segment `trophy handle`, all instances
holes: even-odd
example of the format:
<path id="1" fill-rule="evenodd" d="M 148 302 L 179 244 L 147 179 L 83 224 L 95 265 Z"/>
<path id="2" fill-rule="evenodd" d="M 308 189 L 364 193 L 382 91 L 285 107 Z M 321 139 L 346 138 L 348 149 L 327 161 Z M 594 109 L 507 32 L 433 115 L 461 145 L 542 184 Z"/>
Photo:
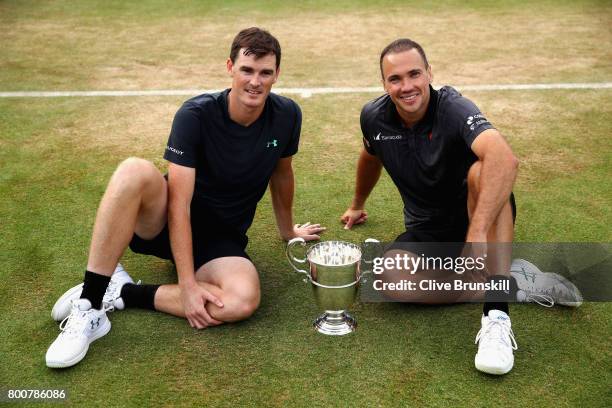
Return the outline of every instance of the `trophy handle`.
<path id="1" fill-rule="evenodd" d="M 286 250 L 286 256 L 290 265 L 291 265 L 296 272 L 305 274 L 307 278 L 305 281 L 309 280 L 310 277 L 308 271 L 298 268 L 295 263 L 306 265 L 307 261 L 305 257 L 301 259 L 295 257 L 292 253 L 292 248 L 299 244 L 303 247 L 307 246 L 304 239 L 300 237 L 295 238 L 291 239 L 288 243 Z"/>
<path id="2" fill-rule="evenodd" d="M 363 262 L 365 266 L 364 269 L 361 273 L 361 278 L 363 283 L 367 283 L 366 276 L 372 274 L 372 265 L 374 257 L 370 259 L 364 255 Z M 364 252 L 366 252 L 365 249 L 368 246 L 374 246 L 376 249 L 376 254 L 378 254 L 378 250 L 380 246 L 380 241 L 376 239 L 371 238 L 367 238 L 364 242 L 363 246 L 364 248 Z"/>

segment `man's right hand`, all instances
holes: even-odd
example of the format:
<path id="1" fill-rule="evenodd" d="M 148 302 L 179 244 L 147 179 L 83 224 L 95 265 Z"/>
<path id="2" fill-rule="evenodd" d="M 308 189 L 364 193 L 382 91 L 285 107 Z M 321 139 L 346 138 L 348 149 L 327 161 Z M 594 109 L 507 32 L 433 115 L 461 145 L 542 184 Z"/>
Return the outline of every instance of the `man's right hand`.
<path id="1" fill-rule="evenodd" d="M 348 208 L 345 212 L 340 219 L 345 225 L 344 229 L 351 229 L 352 226 L 356 224 L 361 224 L 365 222 L 368 218 L 366 210 Z"/>
<path id="2" fill-rule="evenodd" d="M 191 326 L 198 329 L 202 329 L 210 326 L 214 326 L 224 323 L 213 318 L 205 307 L 207 302 L 211 302 L 219 307 L 223 307 L 223 303 L 218 298 L 195 282 L 194 284 L 186 288 L 181 286 L 182 294 L 182 299 L 185 315 L 186 318 Z"/>

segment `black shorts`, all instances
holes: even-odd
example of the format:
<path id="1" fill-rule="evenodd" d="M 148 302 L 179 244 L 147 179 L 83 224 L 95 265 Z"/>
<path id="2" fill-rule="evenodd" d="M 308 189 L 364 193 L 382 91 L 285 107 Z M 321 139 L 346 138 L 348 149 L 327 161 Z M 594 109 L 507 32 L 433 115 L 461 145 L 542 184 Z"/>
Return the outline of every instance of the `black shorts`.
<path id="1" fill-rule="evenodd" d="M 467 202 L 464 208 L 459 209 L 458 213 L 451 217 L 447 217 L 442 220 L 436 220 L 421 226 L 410 228 L 395 239 L 396 242 L 464 242 L 466 237 L 469 225 L 469 219 L 467 211 Z M 516 204 L 514 194 L 511 192 L 510 201 L 512 211 L 513 223 L 516 221 Z"/>
<path id="2" fill-rule="evenodd" d="M 201 266 L 210 261 L 217 258 L 231 256 L 237 256 L 251 260 L 245 251 L 248 241 L 248 237 L 212 215 L 207 211 L 195 211 L 192 206 L 191 217 L 192 237 L 194 268 L 196 272 Z M 129 246 L 133 252 L 142 254 L 151 255 L 174 262 L 170 244 L 168 224 L 157 236 L 150 240 L 146 240 L 134 234 Z"/>

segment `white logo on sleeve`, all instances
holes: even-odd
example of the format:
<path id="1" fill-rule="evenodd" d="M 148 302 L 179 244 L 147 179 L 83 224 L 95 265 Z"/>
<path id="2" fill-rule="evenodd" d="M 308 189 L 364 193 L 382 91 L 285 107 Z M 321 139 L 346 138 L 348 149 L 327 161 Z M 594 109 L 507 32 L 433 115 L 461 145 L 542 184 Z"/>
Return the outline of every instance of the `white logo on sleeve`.
<path id="1" fill-rule="evenodd" d="M 166 146 L 166 150 L 168 150 L 180 156 L 181 156 L 185 153 L 183 151 L 176 149 L 170 146 Z"/>
<path id="2" fill-rule="evenodd" d="M 469 126 L 470 130 L 474 130 L 476 127 L 489 122 L 488 121 L 481 113 L 477 113 L 479 114 L 472 115 L 467 118 L 466 123 Z"/>

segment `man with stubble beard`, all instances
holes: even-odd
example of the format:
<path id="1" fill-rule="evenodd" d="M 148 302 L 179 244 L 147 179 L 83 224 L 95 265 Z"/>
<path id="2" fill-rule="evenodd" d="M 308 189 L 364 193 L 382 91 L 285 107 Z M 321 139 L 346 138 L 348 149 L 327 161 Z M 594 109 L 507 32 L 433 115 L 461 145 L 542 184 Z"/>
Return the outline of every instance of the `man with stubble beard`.
<path id="1" fill-rule="evenodd" d="M 393 258 L 402 243 L 458 243 L 459 253 L 467 242 L 481 254 L 496 252 L 495 261 L 485 272 L 485 282 L 508 288 L 458 294 L 484 303 L 475 362 L 476 369 L 491 374 L 505 374 L 512 369 L 514 362 L 513 350 L 517 348 L 510 322 L 508 301 L 532 301 L 539 296 L 548 296 L 545 292 L 559 294 L 553 289 L 561 288 L 565 297 L 550 299 L 569 306 L 576 306 L 580 303 L 569 299 L 573 296 L 571 283 L 558 275 L 553 288 L 547 276 L 522 259 L 511 263 L 510 244 L 513 240 L 516 211 L 512 189 L 517 174 L 518 162 L 507 142 L 473 103 L 448 85 L 436 91 L 431 85 L 433 74 L 423 48 L 411 39 L 399 39 L 386 46 L 380 56 L 380 67 L 385 94 L 367 103 L 362 110 L 360 119 L 364 146 L 358 160 L 355 192 L 352 203 L 340 219 L 348 229 L 369 219 L 364 204 L 377 182 L 384 166 L 402 196 L 406 231 L 397 237 L 386 257 Z M 446 303 L 430 293 L 403 291 L 394 300 L 428 303 Z M 438 270 L 423 270 L 421 274 L 409 275 L 407 279 L 430 279 Z M 449 281 L 459 276 L 451 272 L 443 277 Z M 433 251 L 446 250 L 451 247 L 441 244 Z M 466 301 L 457 297 L 454 301 Z"/>

